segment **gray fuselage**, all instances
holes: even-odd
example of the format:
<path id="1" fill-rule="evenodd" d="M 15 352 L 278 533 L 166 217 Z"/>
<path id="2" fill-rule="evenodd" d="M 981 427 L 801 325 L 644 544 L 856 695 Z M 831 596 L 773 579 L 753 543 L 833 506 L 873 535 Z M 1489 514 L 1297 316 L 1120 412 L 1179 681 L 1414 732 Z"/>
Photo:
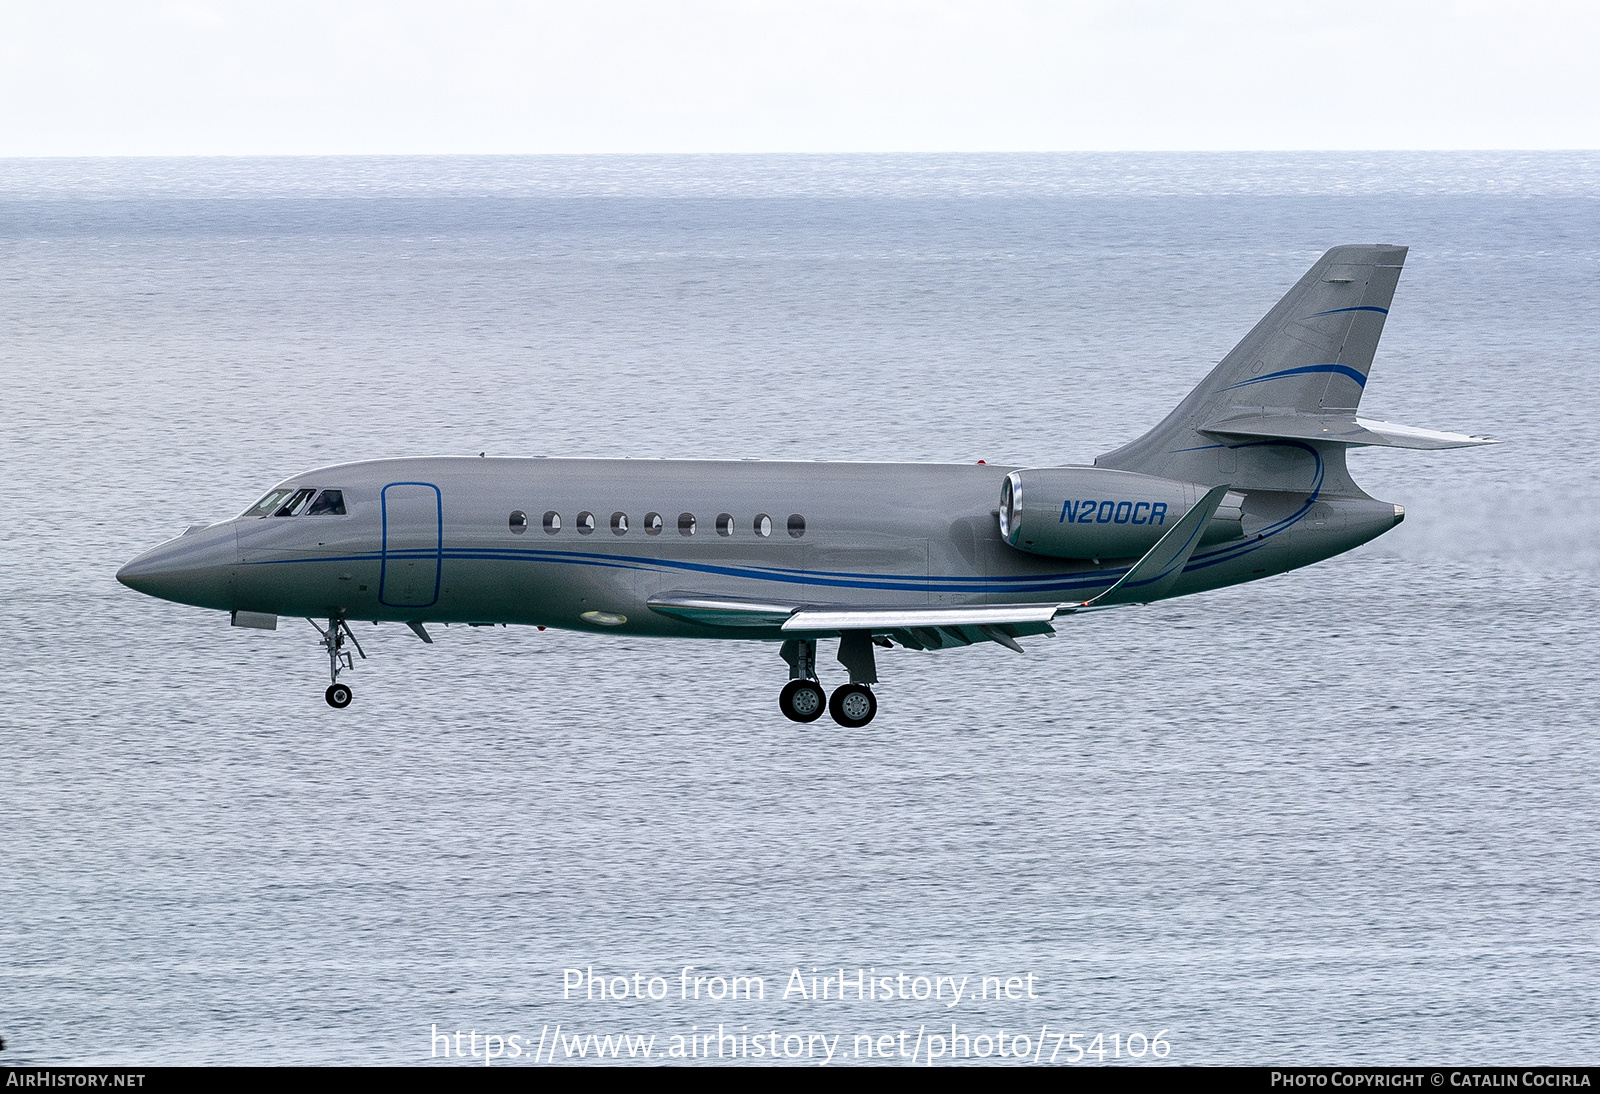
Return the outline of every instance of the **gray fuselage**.
<path id="1" fill-rule="evenodd" d="M 246 516 L 191 531 L 129 562 L 119 576 L 127 584 L 165 599 L 221 610 L 352 620 L 532 625 L 661 636 L 779 638 L 780 632 L 710 626 L 651 610 L 647 599 L 679 592 L 837 606 L 967 605 L 1082 600 L 1108 587 L 1131 566 L 1133 558 L 1072 560 L 1027 554 L 1002 540 L 995 513 L 1008 466 L 744 461 L 617 460 L 435 457 L 354 462 L 295 475 L 280 486 L 342 491 L 344 514 Z M 1244 582 L 1315 562 L 1357 546 L 1399 523 L 1400 509 L 1359 494 L 1329 494 L 1319 461 L 1306 490 L 1244 490 L 1242 535 L 1196 550 L 1168 597 Z"/>

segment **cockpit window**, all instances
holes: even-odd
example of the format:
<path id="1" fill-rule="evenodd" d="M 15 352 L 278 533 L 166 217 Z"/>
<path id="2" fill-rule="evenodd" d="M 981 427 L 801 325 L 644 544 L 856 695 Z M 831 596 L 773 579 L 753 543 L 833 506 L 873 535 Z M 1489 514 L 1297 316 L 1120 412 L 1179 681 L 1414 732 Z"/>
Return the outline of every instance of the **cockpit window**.
<path id="1" fill-rule="evenodd" d="M 277 517 L 298 515 L 303 512 L 307 504 L 316 493 L 315 488 L 299 489 L 272 514 Z"/>
<path id="2" fill-rule="evenodd" d="M 319 496 L 317 488 L 280 488 L 269 491 L 254 505 L 243 513 L 242 517 L 289 516 L 305 514 L 312 515 L 346 515 L 346 509 L 341 490 L 322 490 Z"/>
<path id="3" fill-rule="evenodd" d="M 307 515 L 345 515 L 346 511 L 341 490 L 330 490 L 322 491 L 307 511 Z"/>
<path id="4" fill-rule="evenodd" d="M 240 516 L 245 517 L 261 517 L 268 516 L 278 508 L 284 500 L 291 496 L 293 489 L 280 489 L 271 490 Z"/>

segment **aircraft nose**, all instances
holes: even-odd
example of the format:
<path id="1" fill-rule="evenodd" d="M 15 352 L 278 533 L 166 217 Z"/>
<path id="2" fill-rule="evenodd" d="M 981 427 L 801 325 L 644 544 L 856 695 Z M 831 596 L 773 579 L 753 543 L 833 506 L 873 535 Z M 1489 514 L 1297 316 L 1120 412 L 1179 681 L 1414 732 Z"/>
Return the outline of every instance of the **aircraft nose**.
<path id="1" fill-rule="evenodd" d="M 128 587 L 141 592 L 145 591 L 138 583 L 141 571 L 136 562 L 130 562 L 118 570 L 115 578 L 121 583 Z"/>
<path id="2" fill-rule="evenodd" d="M 162 549 L 158 548 L 140 555 L 117 571 L 116 577 L 119 582 L 134 590 L 148 595 L 162 596 L 163 581 L 172 577 L 172 568 L 165 562 Z"/>
<path id="3" fill-rule="evenodd" d="M 234 530 L 230 524 L 193 531 L 143 553 L 122 567 L 116 574 L 117 581 L 136 591 L 170 601 L 223 610 L 231 609 L 233 577 L 237 556 Z"/>

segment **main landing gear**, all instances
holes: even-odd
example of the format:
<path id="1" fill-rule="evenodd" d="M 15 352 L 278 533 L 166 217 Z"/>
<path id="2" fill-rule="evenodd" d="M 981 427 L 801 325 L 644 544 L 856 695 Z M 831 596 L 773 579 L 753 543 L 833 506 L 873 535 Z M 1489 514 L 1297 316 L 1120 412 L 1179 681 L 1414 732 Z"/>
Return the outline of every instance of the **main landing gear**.
<path id="1" fill-rule="evenodd" d="M 365 655 L 343 617 L 331 617 L 327 629 L 322 628 L 315 620 L 307 620 L 323 637 L 322 644 L 328 654 L 331 683 L 325 692 L 325 700 L 332 708 L 343 709 L 350 704 L 353 694 L 349 686 L 338 681 L 341 670 L 354 668 L 352 654 L 343 648 L 347 639 L 364 660 Z"/>
<path id="2" fill-rule="evenodd" d="M 787 717 L 796 722 L 809 723 L 820 717 L 829 704 L 820 685 L 815 680 L 793 679 L 780 692 L 779 702 L 780 708 Z"/>
<path id="3" fill-rule="evenodd" d="M 784 642 L 780 652 L 790 667 L 790 682 L 780 691 L 779 706 L 785 716 L 796 722 L 809 723 L 820 717 L 824 706 L 838 724 L 850 728 L 859 728 L 871 722 L 877 712 L 877 700 L 869 685 L 877 682 L 872 637 L 868 631 L 843 633 L 838 659 L 849 670 L 850 682 L 837 688 L 827 701 L 816 673 L 816 640 L 790 640 Z"/>
<path id="4" fill-rule="evenodd" d="M 850 683 L 836 689 L 829 700 L 829 711 L 836 722 L 849 728 L 858 728 L 870 722 L 876 714 L 877 702 L 874 693 L 864 684 Z"/>

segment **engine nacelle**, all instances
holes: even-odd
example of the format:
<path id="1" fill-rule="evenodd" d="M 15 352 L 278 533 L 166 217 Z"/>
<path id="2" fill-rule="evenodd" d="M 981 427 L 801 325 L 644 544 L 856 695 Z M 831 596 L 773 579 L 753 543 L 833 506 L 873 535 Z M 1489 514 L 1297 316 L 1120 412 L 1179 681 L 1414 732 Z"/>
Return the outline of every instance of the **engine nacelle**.
<path id="1" fill-rule="evenodd" d="M 1009 474 L 1003 483 L 999 517 L 1001 534 L 1008 544 L 1027 553 L 1074 559 L 1122 558 L 1143 555 L 1208 491 L 1206 486 L 1124 471 L 1090 467 L 1022 469 Z M 1206 529 L 1201 543 L 1217 542 L 1242 536 L 1242 495 L 1229 492 Z"/>

